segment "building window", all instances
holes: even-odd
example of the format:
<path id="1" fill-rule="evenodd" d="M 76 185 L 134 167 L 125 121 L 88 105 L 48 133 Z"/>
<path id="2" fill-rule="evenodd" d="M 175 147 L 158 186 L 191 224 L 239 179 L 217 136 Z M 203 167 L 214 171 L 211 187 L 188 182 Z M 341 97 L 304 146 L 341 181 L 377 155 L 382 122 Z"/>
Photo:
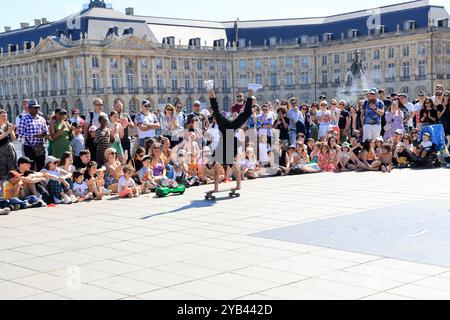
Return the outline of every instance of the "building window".
<path id="1" fill-rule="evenodd" d="M 394 81 L 396 76 L 396 71 L 395 64 L 393 63 L 389 63 L 388 65 L 387 74 L 388 78 L 390 81 Z"/>
<path id="2" fill-rule="evenodd" d="M 119 79 L 118 74 L 112 74 L 111 77 L 111 82 L 113 91 L 116 92 L 118 91 L 120 87 L 119 84 Z"/>
<path id="3" fill-rule="evenodd" d="M 340 69 L 335 69 L 334 72 L 334 83 L 336 84 L 340 84 Z"/>
<path id="4" fill-rule="evenodd" d="M 92 75 L 93 85 L 93 89 L 94 91 L 98 91 L 100 88 L 100 75 L 98 74 L 94 74 Z"/>
<path id="5" fill-rule="evenodd" d="M 255 59 L 254 64 L 255 70 L 262 70 L 262 63 L 261 59 Z"/>
<path id="6" fill-rule="evenodd" d="M 156 69 L 158 70 L 162 70 L 163 68 L 163 66 L 162 59 L 158 58 L 155 61 Z"/>
<path id="7" fill-rule="evenodd" d="M 376 50 L 374 50 L 373 55 L 373 60 L 379 60 L 380 58 L 380 50 L 378 49 Z"/>
<path id="8" fill-rule="evenodd" d="M 145 92 L 148 92 L 150 88 L 149 75 L 147 74 L 143 74 L 142 77 L 142 87 Z"/>
<path id="9" fill-rule="evenodd" d="M 286 63 L 285 67 L 288 68 L 292 69 L 293 67 L 293 58 L 291 57 L 287 57 L 286 59 Z"/>
<path id="10" fill-rule="evenodd" d="M 184 69 L 186 70 L 190 70 L 190 61 L 186 59 L 185 61 L 184 59 Z"/>
<path id="11" fill-rule="evenodd" d="M 99 58 L 95 56 L 93 57 L 92 58 L 92 68 L 99 68 Z"/>
<path id="12" fill-rule="evenodd" d="M 184 84 L 185 90 L 190 90 L 191 88 L 191 79 L 189 75 L 185 75 L 184 80 Z"/>
<path id="13" fill-rule="evenodd" d="M 27 96 L 28 92 L 27 87 L 27 83 L 25 79 L 23 79 L 22 82 L 22 94 L 25 96 Z"/>
<path id="14" fill-rule="evenodd" d="M 419 79 L 425 79 L 426 77 L 426 68 L 425 61 L 419 61 L 418 64 L 418 75 Z"/>
<path id="15" fill-rule="evenodd" d="M 339 64 L 340 62 L 340 55 L 339 54 L 335 54 L 334 57 L 334 64 Z"/>
<path id="16" fill-rule="evenodd" d="M 408 79 L 410 75 L 410 63 L 408 62 L 404 62 L 403 65 L 403 77 L 404 79 Z"/>
<path id="17" fill-rule="evenodd" d="M 215 61 L 211 60 L 209 63 L 209 69 L 210 71 L 214 71 L 215 69 Z"/>
<path id="18" fill-rule="evenodd" d="M 395 48 L 389 48 L 388 51 L 388 58 L 395 58 Z"/>
<path id="19" fill-rule="evenodd" d="M 132 69 L 127 69 L 127 89 L 130 91 L 135 91 L 136 89 L 135 73 L 134 72 Z"/>
<path id="20" fill-rule="evenodd" d="M 81 90 L 82 86 L 82 83 L 81 74 L 78 73 L 76 76 L 76 88 L 77 90 Z"/>
<path id="21" fill-rule="evenodd" d="M 418 56 L 419 55 L 425 55 L 426 53 L 426 48 L 424 43 L 419 43 L 417 49 Z"/>
<path id="22" fill-rule="evenodd" d="M 116 58 L 112 58 L 111 61 L 111 68 L 113 69 L 117 69 L 119 66 L 118 60 Z"/>
<path id="23" fill-rule="evenodd" d="M 143 59 L 141 63 L 141 67 L 144 69 L 149 69 L 149 63 L 148 59 Z"/>
<path id="24" fill-rule="evenodd" d="M 270 76 L 270 86 L 273 88 L 277 86 L 278 84 L 278 77 L 277 73 L 271 73 Z"/>
<path id="25" fill-rule="evenodd" d="M 203 70 L 203 64 L 201 60 L 197 60 L 197 70 Z"/>
<path id="26" fill-rule="evenodd" d="M 247 70 L 247 61 L 244 59 L 240 59 L 239 62 L 239 68 L 242 70 Z"/>
<path id="27" fill-rule="evenodd" d="M 302 71 L 300 76 L 301 84 L 302 85 L 309 85 L 310 81 L 309 80 L 309 73 L 305 71 L 303 73 Z"/>
<path id="28" fill-rule="evenodd" d="M 246 87 L 248 85 L 248 81 L 247 78 L 248 80 L 247 74 L 241 74 L 239 77 L 239 87 L 242 88 Z"/>
<path id="29" fill-rule="evenodd" d="M 272 70 L 276 70 L 278 67 L 278 63 L 277 58 L 271 58 L 270 61 L 270 67 Z"/>
<path id="30" fill-rule="evenodd" d="M 163 80 L 161 76 L 162 75 L 157 75 L 156 78 L 157 90 L 163 90 L 164 86 Z"/>
<path id="31" fill-rule="evenodd" d="M 228 62 L 226 61 L 222 61 L 222 72 L 227 72 L 229 70 L 228 66 Z"/>
<path id="32" fill-rule="evenodd" d="M 66 90 L 68 89 L 68 77 L 65 73 L 63 76 L 63 88 L 61 89 Z"/>
<path id="33" fill-rule="evenodd" d="M 258 84 L 262 85 L 263 83 L 263 77 L 262 73 L 259 73 L 255 74 L 255 83 Z"/>
<path id="34" fill-rule="evenodd" d="M 375 82 L 378 83 L 382 82 L 381 81 L 381 65 L 374 65 L 374 73 L 373 77 Z"/>
<path id="35" fill-rule="evenodd" d="M 292 72 L 288 72 L 286 75 L 286 85 L 290 87 L 292 87 L 294 84 L 294 79 L 293 74 Z"/>
<path id="36" fill-rule="evenodd" d="M 322 55 L 322 65 L 327 65 L 328 59 L 327 60 L 328 57 L 324 55 L 323 57 Z"/>
<path id="37" fill-rule="evenodd" d="M 173 75 L 171 81 L 172 85 L 172 89 L 175 90 L 179 89 L 178 88 L 178 79 L 176 75 Z"/>
<path id="38" fill-rule="evenodd" d="M 409 46 L 404 46 L 403 49 L 403 57 L 407 57 L 409 56 L 410 48 Z"/>
<path id="39" fill-rule="evenodd" d="M 309 57 L 301 57 L 300 59 L 301 63 L 301 67 L 304 68 L 309 68 Z"/>
<path id="40" fill-rule="evenodd" d="M 353 62 L 353 54 L 352 52 L 348 52 L 347 55 L 347 62 L 349 63 Z"/>
<path id="41" fill-rule="evenodd" d="M 230 101 L 229 97 L 224 97 L 223 102 L 223 106 L 224 110 L 229 110 L 230 108 Z"/>
<path id="42" fill-rule="evenodd" d="M 177 70 L 177 60 L 173 59 L 171 61 L 171 69 L 173 70 Z"/>
<path id="43" fill-rule="evenodd" d="M 228 90 L 228 79 L 225 77 L 223 77 L 222 80 L 222 88 L 224 91 Z"/>
<path id="44" fill-rule="evenodd" d="M 203 90 L 204 80 L 203 82 L 203 77 L 202 75 L 198 75 L 197 78 L 197 87 L 199 91 L 202 90 Z"/>
<path id="45" fill-rule="evenodd" d="M 322 82 L 320 82 L 324 85 L 326 85 L 328 82 L 328 71 L 326 70 L 322 70 Z"/>

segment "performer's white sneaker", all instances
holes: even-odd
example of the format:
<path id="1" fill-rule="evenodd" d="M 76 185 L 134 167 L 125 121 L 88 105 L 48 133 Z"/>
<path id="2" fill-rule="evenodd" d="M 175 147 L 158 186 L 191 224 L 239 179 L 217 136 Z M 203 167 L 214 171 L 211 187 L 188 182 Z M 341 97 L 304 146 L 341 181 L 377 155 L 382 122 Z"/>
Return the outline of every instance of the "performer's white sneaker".
<path id="1" fill-rule="evenodd" d="M 255 93 L 263 88 L 263 86 L 259 84 L 249 84 L 248 87 L 249 90 L 253 90 Z"/>
<path id="2" fill-rule="evenodd" d="M 214 80 L 206 80 L 208 81 L 204 81 L 204 84 L 208 92 L 212 90 L 214 87 Z"/>

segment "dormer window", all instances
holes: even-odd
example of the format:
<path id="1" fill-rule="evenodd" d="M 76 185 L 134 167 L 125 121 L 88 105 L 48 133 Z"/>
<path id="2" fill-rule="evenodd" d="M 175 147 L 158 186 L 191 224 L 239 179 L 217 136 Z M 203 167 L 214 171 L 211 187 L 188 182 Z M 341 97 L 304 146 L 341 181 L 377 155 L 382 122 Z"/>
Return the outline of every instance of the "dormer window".
<path id="1" fill-rule="evenodd" d="M 123 31 L 123 35 L 130 35 L 134 34 L 134 29 L 130 27 L 131 28 L 128 28 Z"/>
<path id="2" fill-rule="evenodd" d="M 404 21 L 404 30 L 414 30 L 416 27 L 416 21 L 412 20 L 406 20 L 408 21 Z"/>
<path id="3" fill-rule="evenodd" d="M 347 37 L 350 39 L 354 39 L 358 37 L 358 33 L 359 33 L 358 29 L 349 29 L 347 33 Z"/>
<path id="4" fill-rule="evenodd" d="M 111 36 L 119 36 L 118 31 L 118 27 L 114 26 L 116 27 L 113 27 L 109 28 L 109 29 L 106 36 L 108 37 Z"/>
<path id="5" fill-rule="evenodd" d="M 174 46 L 175 44 L 175 37 L 173 36 L 169 36 L 171 37 L 167 37 L 163 38 L 163 44 L 169 45 L 170 46 Z"/>
<path id="6" fill-rule="evenodd" d="M 386 32 L 386 26 L 384 25 L 379 25 L 375 27 L 375 34 L 379 35 L 387 33 Z"/>
<path id="7" fill-rule="evenodd" d="M 238 47 L 243 48 L 247 47 L 246 46 L 246 39 L 239 39 L 238 42 Z"/>
<path id="8" fill-rule="evenodd" d="M 302 35 L 300 38 L 300 42 L 301 44 L 305 44 L 309 43 L 309 38 L 311 38 L 307 35 Z"/>
<path id="9" fill-rule="evenodd" d="M 225 47 L 225 41 L 224 39 L 220 39 L 218 40 L 214 40 L 213 45 L 214 47 L 218 47 L 221 48 Z"/>
<path id="10" fill-rule="evenodd" d="M 437 26 L 443 28 L 448 28 L 449 26 L 449 19 L 440 19 L 439 21 L 438 19 Z"/>
<path id="11" fill-rule="evenodd" d="M 331 33 L 324 33 L 322 36 L 322 41 L 325 42 L 330 42 L 332 39 L 333 34 Z"/>
<path id="12" fill-rule="evenodd" d="M 272 46 L 276 46 L 277 42 L 277 37 L 270 37 L 269 40 L 269 45 Z"/>
<path id="13" fill-rule="evenodd" d="M 194 39 L 190 39 L 189 42 L 189 46 L 196 47 L 200 47 L 201 45 L 201 39 L 199 38 L 192 38 Z"/>

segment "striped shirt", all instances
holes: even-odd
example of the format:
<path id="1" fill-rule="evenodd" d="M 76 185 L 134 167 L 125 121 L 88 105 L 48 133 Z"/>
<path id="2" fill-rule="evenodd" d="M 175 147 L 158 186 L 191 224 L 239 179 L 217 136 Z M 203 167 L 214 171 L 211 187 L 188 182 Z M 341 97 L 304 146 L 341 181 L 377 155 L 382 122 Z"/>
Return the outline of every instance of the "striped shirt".
<path id="1" fill-rule="evenodd" d="M 44 139 L 40 138 L 36 138 L 33 136 L 43 134 L 48 134 L 48 127 L 46 123 L 45 119 L 38 115 L 34 119 L 29 113 L 22 118 L 20 122 L 19 131 L 19 137 L 23 140 L 25 145 L 32 146 L 44 144 Z"/>

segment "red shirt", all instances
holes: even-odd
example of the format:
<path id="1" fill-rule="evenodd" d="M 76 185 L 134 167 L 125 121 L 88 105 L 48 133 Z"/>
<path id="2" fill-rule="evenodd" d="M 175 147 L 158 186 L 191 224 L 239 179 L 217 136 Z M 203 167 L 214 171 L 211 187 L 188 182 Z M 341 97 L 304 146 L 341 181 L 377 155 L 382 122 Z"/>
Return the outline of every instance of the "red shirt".
<path id="1" fill-rule="evenodd" d="M 239 104 L 237 103 L 232 106 L 231 111 L 232 113 L 236 113 L 240 114 L 244 108 L 244 104 Z"/>

